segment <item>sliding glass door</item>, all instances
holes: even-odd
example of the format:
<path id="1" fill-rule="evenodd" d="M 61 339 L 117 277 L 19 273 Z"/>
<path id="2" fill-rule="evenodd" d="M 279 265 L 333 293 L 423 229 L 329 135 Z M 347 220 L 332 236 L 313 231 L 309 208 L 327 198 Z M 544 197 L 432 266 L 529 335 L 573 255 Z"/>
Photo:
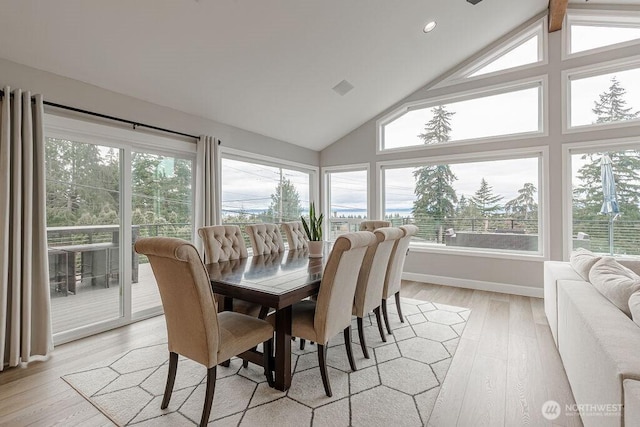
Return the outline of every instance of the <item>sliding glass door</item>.
<path id="1" fill-rule="evenodd" d="M 196 145 L 192 142 L 179 141 L 147 134 L 59 117 L 47 117 L 46 137 L 47 222 L 49 250 L 50 285 L 54 341 L 60 343 L 126 324 L 133 321 L 162 313 L 162 306 L 153 274 L 146 258 L 136 254 L 132 246 L 137 238 L 148 236 L 167 236 L 193 240 L 193 183 Z"/>
<path id="2" fill-rule="evenodd" d="M 121 150 L 108 146 L 55 138 L 46 138 L 47 219 L 49 248 L 50 290 L 53 315 L 53 330 L 54 334 L 122 317 L 121 291 L 121 267 L 118 255 L 121 223 Z"/>
<path id="3" fill-rule="evenodd" d="M 131 158 L 132 182 L 132 238 L 156 236 L 177 237 L 191 241 L 192 235 L 193 200 L 192 196 L 193 160 L 144 152 L 133 152 Z M 133 277 L 132 282 L 132 314 L 149 314 L 160 310 L 161 302 L 156 282 L 147 259 L 132 252 Z"/>

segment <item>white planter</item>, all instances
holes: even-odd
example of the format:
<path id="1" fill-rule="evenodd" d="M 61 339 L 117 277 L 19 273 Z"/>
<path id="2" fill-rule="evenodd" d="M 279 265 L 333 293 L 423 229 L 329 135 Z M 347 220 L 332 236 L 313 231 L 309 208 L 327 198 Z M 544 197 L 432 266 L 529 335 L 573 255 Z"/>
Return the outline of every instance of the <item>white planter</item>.
<path id="1" fill-rule="evenodd" d="M 314 258 L 322 257 L 323 255 L 324 242 L 322 241 L 310 241 L 308 242 L 309 250 L 309 257 Z"/>

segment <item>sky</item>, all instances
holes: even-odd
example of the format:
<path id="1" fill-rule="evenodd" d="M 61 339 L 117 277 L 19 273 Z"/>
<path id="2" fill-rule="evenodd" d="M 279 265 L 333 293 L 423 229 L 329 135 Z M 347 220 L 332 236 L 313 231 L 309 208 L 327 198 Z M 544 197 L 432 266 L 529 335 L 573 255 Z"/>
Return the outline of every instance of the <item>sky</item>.
<path id="1" fill-rule="evenodd" d="M 451 141 L 464 139 L 538 131 L 540 122 L 538 108 L 539 86 L 534 84 L 510 93 L 495 94 L 470 100 L 462 100 L 446 104 L 447 110 L 455 112 L 451 119 Z M 524 183 L 531 182 L 538 188 L 539 159 L 535 158 L 449 164 L 457 179 L 453 184 L 458 196 L 471 197 L 480 186 L 483 176 L 493 188 L 494 193 L 504 197 L 502 203 L 516 197 Z M 223 209 L 266 209 L 279 180 L 279 168 L 254 164 L 248 168 L 241 162 L 223 158 L 222 186 L 223 190 Z M 614 75 L 625 89 L 627 105 L 635 111 L 640 111 L 640 68 L 571 80 L 571 126 L 591 124 L 597 119 L 592 110 L 599 95 L 607 90 Z M 367 206 L 366 171 L 331 173 L 331 211 L 359 209 L 364 212 Z M 431 117 L 431 108 L 410 111 L 385 127 L 385 148 L 424 144 L 417 135 L 424 132 L 425 125 Z M 395 209 L 410 208 L 415 200 L 413 166 L 385 170 L 384 177 L 386 192 L 385 209 L 390 213 Z M 640 29 L 619 28 L 605 31 L 596 27 L 574 26 L 575 31 L 572 46 L 574 52 L 640 37 Z M 531 63 L 537 53 L 536 43 L 530 40 L 482 71 L 504 68 L 510 60 L 518 64 Z M 302 205 L 306 207 L 309 199 L 309 177 L 307 173 L 291 170 L 283 170 L 284 177 L 292 180 L 298 189 Z M 577 170 L 582 163 L 576 155 L 571 170 Z"/>

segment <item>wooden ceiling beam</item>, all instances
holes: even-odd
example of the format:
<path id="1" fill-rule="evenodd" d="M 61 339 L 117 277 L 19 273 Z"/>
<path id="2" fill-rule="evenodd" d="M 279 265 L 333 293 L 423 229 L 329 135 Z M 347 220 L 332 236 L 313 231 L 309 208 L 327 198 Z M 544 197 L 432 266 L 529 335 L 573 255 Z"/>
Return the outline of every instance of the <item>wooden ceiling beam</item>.
<path id="1" fill-rule="evenodd" d="M 554 32 L 562 29 L 562 27 L 568 4 L 568 0 L 549 0 L 549 32 Z"/>

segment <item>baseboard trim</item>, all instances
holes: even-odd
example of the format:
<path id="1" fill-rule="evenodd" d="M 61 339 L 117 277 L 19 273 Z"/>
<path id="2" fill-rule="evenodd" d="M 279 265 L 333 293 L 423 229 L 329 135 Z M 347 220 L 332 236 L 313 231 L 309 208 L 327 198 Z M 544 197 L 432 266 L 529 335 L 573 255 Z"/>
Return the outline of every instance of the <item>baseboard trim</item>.
<path id="1" fill-rule="evenodd" d="M 543 298 L 543 289 L 539 288 L 492 282 L 474 280 L 424 274 L 414 273 L 405 273 L 402 274 L 402 279 L 406 280 L 429 283 L 446 286 L 458 287 L 477 290 L 487 291 L 531 297 L 539 298 Z"/>

